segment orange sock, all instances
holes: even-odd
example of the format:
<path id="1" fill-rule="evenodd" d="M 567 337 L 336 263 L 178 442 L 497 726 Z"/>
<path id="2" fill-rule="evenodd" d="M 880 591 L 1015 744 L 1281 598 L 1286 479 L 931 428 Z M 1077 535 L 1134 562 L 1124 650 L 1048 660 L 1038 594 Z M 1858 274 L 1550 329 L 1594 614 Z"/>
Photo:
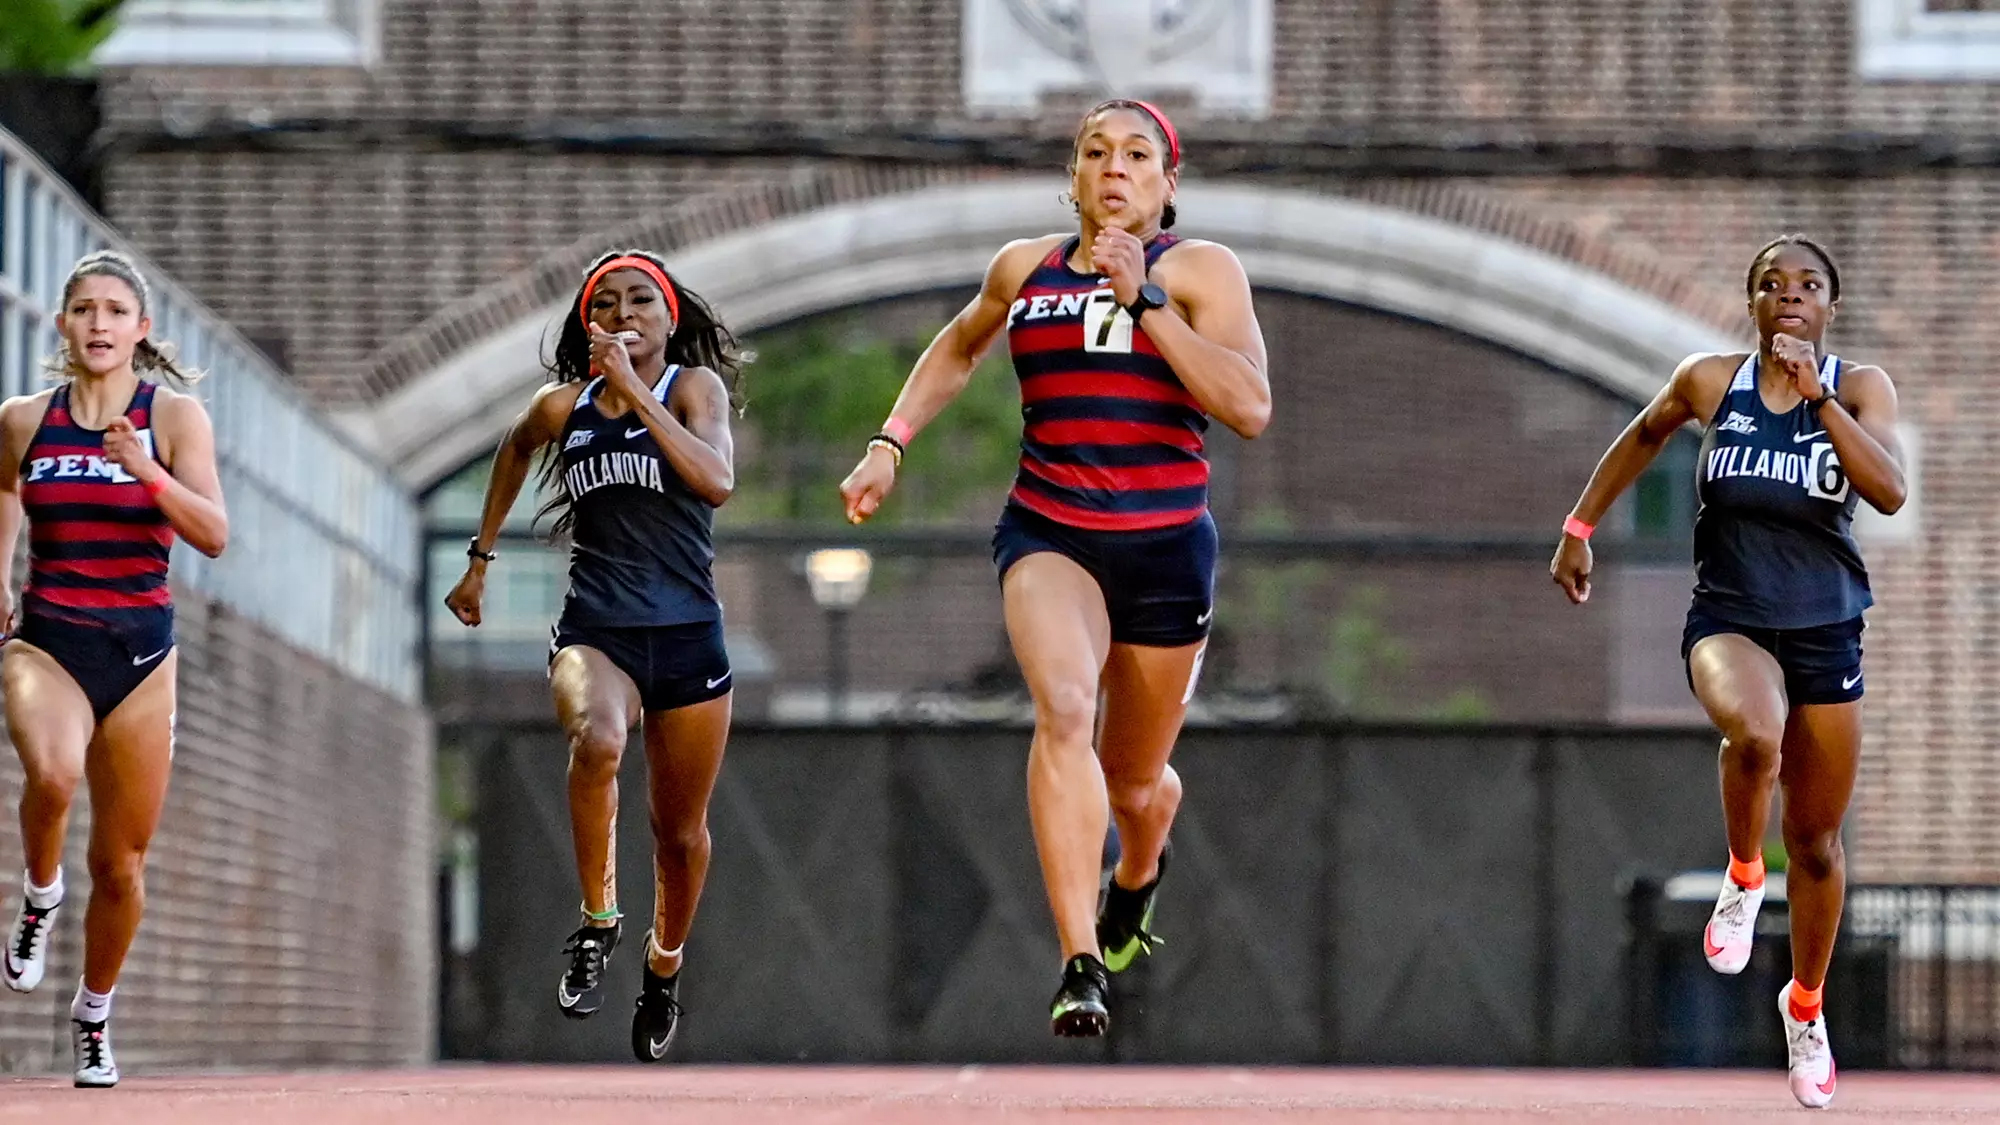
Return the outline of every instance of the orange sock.
<path id="1" fill-rule="evenodd" d="M 1766 874 L 1765 864 L 1761 855 L 1749 862 L 1737 859 L 1732 852 L 1727 874 L 1730 879 L 1743 889 L 1752 890 L 1760 888 L 1764 885 Z"/>
<path id="2" fill-rule="evenodd" d="M 1788 995 L 1788 1007 L 1793 1018 L 1801 1022 L 1807 1022 L 1818 1018 L 1822 1011 L 1824 984 L 1818 988 L 1807 989 L 1794 978 L 1790 985 Z"/>

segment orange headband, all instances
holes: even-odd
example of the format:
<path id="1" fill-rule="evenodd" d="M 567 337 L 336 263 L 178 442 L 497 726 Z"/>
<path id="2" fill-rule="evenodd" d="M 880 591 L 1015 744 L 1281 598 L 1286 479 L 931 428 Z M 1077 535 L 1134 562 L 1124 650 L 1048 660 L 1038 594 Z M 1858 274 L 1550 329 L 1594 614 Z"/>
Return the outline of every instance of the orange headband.
<path id="1" fill-rule="evenodd" d="M 596 286 L 608 273 L 618 269 L 631 268 L 641 270 L 654 280 L 661 291 L 669 308 L 670 318 L 677 327 L 679 319 L 678 299 L 675 290 L 662 269 L 649 259 L 637 256 L 621 256 L 606 262 L 591 275 L 583 288 L 578 314 L 588 328 L 589 322 L 588 307 Z"/>

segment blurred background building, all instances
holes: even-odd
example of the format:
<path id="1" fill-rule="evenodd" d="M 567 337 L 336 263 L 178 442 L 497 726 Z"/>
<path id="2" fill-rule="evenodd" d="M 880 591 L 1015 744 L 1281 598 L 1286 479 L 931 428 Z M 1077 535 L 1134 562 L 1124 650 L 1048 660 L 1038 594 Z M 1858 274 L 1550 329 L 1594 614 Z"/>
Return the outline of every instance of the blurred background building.
<path id="1" fill-rule="evenodd" d="M 717 804 L 717 865 L 693 949 L 730 967 L 741 1026 L 689 1046 L 705 1057 L 1038 1057 L 1039 1039 L 979 1040 L 943 1001 L 1017 988 L 1052 956 L 1017 791 L 1025 698 L 1006 646 L 986 540 L 1013 465 L 1018 399 L 1001 355 L 915 448 L 881 526 L 847 529 L 833 492 L 925 341 L 969 295 L 997 246 L 1071 221 L 1057 200 L 1077 114 L 1108 91 L 1154 98 L 1177 116 L 1188 151 L 1180 230 L 1234 247 L 1257 287 L 1278 409 L 1263 440 L 1212 435 L 1224 587 L 1187 760 L 1202 843 L 1185 894 L 1207 907 L 1133 1052 L 1150 1057 L 1502 1062 L 1613 1061 L 1593 1001 L 1620 981 L 1625 880 L 1720 859 L 1711 750 L 1676 657 L 1688 586 L 1694 435 L 1684 434 L 1605 523 L 1596 598 L 1570 608 L 1545 575 L 1556 529 L 1604 446 L 1686 353 L 1746 343 L 1743 272 L 1764 240 L 1801 229 L 1841 259 L 1844 299 L 1831 346 L 1896 378 L 1917 488 L 1901 515 L 1859 521 L 1878 596 L 1869 631 L 1868 753 L 1847 845 L 1854 876 L 1882 888 L 1999 883 L 2000 477 L 1988 307 L 2000 297 L 2000 6 L 1981 0 L 1647 0 L 730 0 L 129 0 L 80 47 L 88 78 L 16 77 L 5 123 L 54 169 L 9 147 L 0 328 L 10 394 L 49 345 L 48 288 L 91 239 L 127 238 L 180 287 L 168 337 L 219 340 L 212 408 L 252 395 L 226 445 L 236 517 L 269 494 L 270 530 L 185 580 L 246 638 L 192 650 L 185 752 L 310 793 L 288 756 L 358 747 L 341 784 L 387 783 L 369 858 L 322 839 L 324 805 L 270 813 L 270 888 L 345 924 L 355 885 L 390 965 L 441 946 L 442 1051 L 505 1058 L 605 1053 L 551 1021 L 541 993 L 572 895 L 543 668 L 565 560 L 532 536 L 532 499 L 517 504 L 477 632 L 445 613 L 496 440 L 544 377 L 538 358 L 587 261 L 610 246 L 654 247 L 755 346 L 736 497 L 721 515 L 719 575 L 739 679 L 739 732 Z M 2000 983 L 1989 926 L 1973 979 L 1913 1034 L 1993 1048 Z M 774 995 L 726 937 L 764 928 L 830 959 L 781 969 L 842 987 Z M 852 608 L 816 605 L 805 559 L 829 545 L 870 551 L 868 590 Z M 1880 918 L 1936 914 L 1928 947 L 1902 934 L 1897 998 L 1945 961 L 1944 900 L 1882 899 Z M 1272 1038 L 1245 1037 L 1220 1003 L 1242 947 L 1269 989 L 1241 1002 L 1287 1013 Z M 430 1049 L 397 1007 L 416 985 L 332 974 L 325 995 L 358 988 L 398 1033 L 384 1058 Z M 1469 986 L 1519 1031 L 1460 1043 L 1442 1006 Z M 1368 962 L 1366 917 L 1422 915 L 1414 947 Z M 242 876 L 229 848 L 187 868 L 201 895 Z M 197 813 L 185 766 L 176 808 L 224 826 L 256 801 Z M 798 1019 L 798 1006 L 874 1013 L 857 1028 Z M 442 893 L 384 914 L 379 896 L 420 896 L 435 856 Z M 1207 1031 L 1172 1040 L 1176 1002 L 1207 1014 Z M 196 689 L 202 660 L 244 667 Z"/>

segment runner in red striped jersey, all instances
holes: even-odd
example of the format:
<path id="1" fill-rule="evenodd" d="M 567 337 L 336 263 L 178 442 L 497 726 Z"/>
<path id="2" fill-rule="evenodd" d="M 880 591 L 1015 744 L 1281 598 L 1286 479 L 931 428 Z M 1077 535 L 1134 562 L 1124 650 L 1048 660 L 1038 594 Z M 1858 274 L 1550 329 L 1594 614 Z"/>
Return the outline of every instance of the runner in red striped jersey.
<path id="1" fill-rule="evenodd" d="M 1034 701 L 1037 724 L 1029 759 L 1029 811 L 1066 965 L 1050 1021 L 1058 1036 L 1102 1035 L 1108 1027 L 1108 971 L 1120 971 L 1156 943 L 1149 926 L 1182 783 L 1167 763 L 1193 693 L 1211 621 L 1217 541 L 1209 509 L 1203 438 L 1211 417 L 1247 438 L 1263 432 L 1272 412 L 1265 351 L 1244 269 L 1227 247 L 1172 235 L 1181 151 L 1167 116 L 1146 103 L 1116 99 L 1093 108 L 1079 128 L 1070 171 L 1080 230 L 1010 243 L 991 262 L 979 295 L 944 328 L 916 365 L 881 433 L 841 488 L 849 519 L 858 524 L 879 509 L 910 439 L 957 395 L 992 342 L 1005 330 L 1022 391 L 1024 426 L 1020 469 L 993 539 L 1009 634 Z M 1121 854 L 1101 907 L 1097 900 L 1108 809 L 1117 824 Z"/>
<path id="2" fill-rule="evenodd" d="M 176 534 L 211 558 L 222 553 L 228 533 L 209 420 L 199 401 L 141 378 L 141 372 L 194 381 L 148 338 L 147 286 L 132 262 L 108 250 L 82 258 L 66 282 L 58 318 L 63 350 L 50 364 L 59 386 L 0 403 L 0 611 L 8 631 L 0 672 L 9 732 L 26 774 L 20 814 L 27 867 L 22 905 L 0 957 L 0 980 L 20 992 L 40 984 L 51 925 L 63 901 L 62 855 L 71 802 L 80 781 L 88 777 L 92 811 L 88 854 L 92 890 L 85 917 L 84 969 L 71 1010 L 77 1086 L 112 1086 L 119 1080 L 107 1030 L 115 984 L 142 917 L 144 858 L 164 804 L 173 745 L 177 663 L 168 577 L 169 549 Z M 30 572 L 17 621 L 8 594 L 14 547 L 24 516 L 30 529 Z"/>

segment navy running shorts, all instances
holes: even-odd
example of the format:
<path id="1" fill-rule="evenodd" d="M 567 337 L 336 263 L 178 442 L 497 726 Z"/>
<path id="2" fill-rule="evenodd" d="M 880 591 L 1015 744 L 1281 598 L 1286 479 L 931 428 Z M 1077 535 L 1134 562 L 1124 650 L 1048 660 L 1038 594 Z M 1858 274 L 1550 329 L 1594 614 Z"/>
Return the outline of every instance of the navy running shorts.
<path id="1" fill-rule="evenodd" d="M 1219 538 L 1212 518 L 1206 511 L 1198 520 L 1172 527 L 1139 531 L 1101 531 L 1073 528 L 1009 503 L 1004 509 L 993 535 L 994 560 L 1001 580 L 1018 561 L 1032 554 L 1052 551 L 1077 563 L 1096 580 L 1106 601 L 1113 643 L 1160 647 L 1181 647 L 1202 641 L 1210 633 Z"/>
<path id="2" fill-rule="evenodd" d="M 563 649 L 580 644 L 600 651 L 635 683 L 645 712 L 665 712 L 710 701 L 731 692 L 733 684 L 721 620 L 688 624 L 626 627 L 573 625 L 560 620 L 552 630 L 550 665 Z"/>
<path id="3" fill-rule="evenodd" d="M 1689 609 L 1680 650 L 1692 690 L 1692 674 L 1688 659 L 1696 643 L 1706 637 L 1724 634 L 1742 635 L 1772 655 L 1782 670 L 1787 698 L 1792 706 L 1848 703 L 1860 699 L 1864 693 L 1861 638 L 1865 625 L 1860 615 L 1844 622 L 1798 629 L 1775 629 L 1744 626 L 1722 620 L 1695 606 Z"/>
<path id="4" fill-rule="evenodd" d="M 100 724 L 159 667 L 175 644 L 172 612 L 168 610 L 155 615 L 159 619 L 140 632 L 131 635 L 100 625 L 88 624 L 32 613 L 24 613 L 13 636 L 45 652 L 74 679 L 90 702 L 96 721 Z"/>

